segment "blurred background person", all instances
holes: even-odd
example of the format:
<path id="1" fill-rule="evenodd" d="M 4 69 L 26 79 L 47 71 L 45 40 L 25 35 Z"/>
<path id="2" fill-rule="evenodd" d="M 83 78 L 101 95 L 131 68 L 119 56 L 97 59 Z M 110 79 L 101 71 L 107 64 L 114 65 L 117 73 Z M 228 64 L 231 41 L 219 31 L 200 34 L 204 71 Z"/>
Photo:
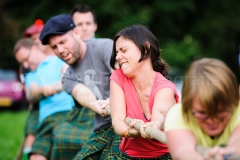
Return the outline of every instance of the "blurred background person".
<path id="1" fill-rule="evenodd" d="M 85 4 L 78 4 L 74 6 L 70 12 L 70 16 L 71 15 L 74 22 L 76 26 L 79 30 L 81 35 L 81 39 L 84 41 L 87 41 L 95 37 L 95 33 L 97 29 L 97 21 L 94 10 L 89 6 Z"/>
<path id="2" fill-rule="evenodd" d="M 33 24 L 27 28 L 23 35 L 23 37 L 29 37 L 33 39 L 35 43 L 39 45 L 39 46 L 43 51 L 45 54 L 50 55 L 55 55 L 50 46 L 48 45 L 42 45 L 42 44 L 39 38 L 42 30 L 44 26 L 44 23 L 42 19 L 36 19 L 34 24 Z"/>
<path id="3" fill-rule="evenodd" d="M 28 155 L 28 153 L 30 153 L 33 142 L 34 142 L 37 130 L 37 127 L 39 115 L 39 102 L 37 101 L 35 102 L 30 102 L 29 105 L 28 109 L 29 111 L 28 117 L 26 121 L 25 128 L 25 137 L 23 145 L 23 150 L 24 158 L 27 159 Z M 41 19 L 37 19 L 34 24 L 30 25 L 25 31 L 23 35 L 23 37 L 29 37 L 37 44 L 38 44 L 41 49 L 42 49 L 46 48 L 42 45 L 40 40 L 39 37 L 44 25 L 42 20 Z M 20 65 L 20 70 L 19 68 L 20 75 L 20 79 L 23 85 L 23 87 L 26 95 L 26 92 L 27 94 L 25 83 L 25 77 L 28 72 L 30 72 L 30 68 L 27 68 L 23 66 L 25 65 Z M 22 156 L 18 155 L 19 158 Z"/>
<path id="4" fill-rule="evenodd" d="M 61 80 L 64 69 L 62 68 L 68 65 L 56 56 L 46 55 L 39 46 L 30 38 L 23 38 L 18 41 L 14 47 L 14 51 L 16 58 L 19 63 L 24 65 L 25 68 L 28 68 L 32 71 L 26 74 L 26 93 L 27 97 L 30 102 L 39 101 L 39 116 L 37 126 L 37 132 L 32 147 L 30 151 L 31 155 L 30 159 L 50 159 L 53 140 L 53 129 L 59 124 L 66 120 L 66 117 L 70 110 L 74 107 L 74 103 L 72 97 L 64 91 L 62 91 L 62 87 Z"/>
<path id="5" fill-rule="evenodd" d="M 25 157 L 31 149 L 31 147 L 35 139 L 35 137 L 37 129 L 37 124 L 39 116 L 39 102 L 37 101 L 33 102 L 30 102 L 29 109 L 29 113 L 28 117 L 26 121 L 25 128 L 25 138 L 23 146 L 24 146 L 23 150 L 24 156 Z M 49 45 L 42 45 L 42 44 L 39 38 L 40 36 L 40 34 L 44 26 L 44 23 L 42 19 L 36 19 L 34 23 L 27 28 L 23 34 L 23 37 L 28 37 L 32 39 L 42 50 L 46 55 L 55 55 Z M 24 65 L 21 65 L 19 69 L 20 79 L 23 85 L 23 87 L 26 94 L 25 83 L 25 77 L 27 73 L 31 71 L 29 68 L 24 67 Z M 17 157 L 20 157 L 20 153 L 19 156 Z"/>
<path id="6" fill-rule="evenodd" d="M 220 60 L 212 58 L 203 58 L 193 62 L 186 73 L 184 80 L 182 91 L 182 99 L 181 104 L 177 104 L 171 108 L 166 117 L 165 124 L 165 130 L 167 137 L 167 144 L 169 148 L 171 156 L 175 159 L 182 160 L 191 159 L 198 160 L 207 159 L 205 160 L 224 159 L 230 155 L 228 154 L 239 154 L 240 146 L 240 112 L 238 84 L 235 74 L 231 71 L 227 65 Z M 196 149 L 196 145 L 212 148 L 204 155 L 199 154 Z"/>

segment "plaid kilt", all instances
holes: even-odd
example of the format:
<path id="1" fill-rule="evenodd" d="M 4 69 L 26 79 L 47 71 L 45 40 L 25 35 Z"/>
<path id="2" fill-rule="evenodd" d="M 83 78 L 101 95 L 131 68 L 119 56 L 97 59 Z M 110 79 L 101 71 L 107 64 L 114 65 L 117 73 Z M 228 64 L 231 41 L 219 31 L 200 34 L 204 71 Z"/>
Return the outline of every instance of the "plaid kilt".
<path id="1" fill-rule="evenodd" d="M 87 140 L 90 133 L 93 132 L 93 128 L 95 113 L 89 109 L 82 107 L 83 108 L 78 108 L 74 107 L 69 113 L 67 117 L 67 121 L 59 125 L 54 129 L 53 134 L 53 144 L 52 151 L 51 160 L 68 160 L 73 159 L 82 147 L 82 146 Z"/>
<path id="2" fill-rule="evenodd" d="M 131 157 L 125 153 L 121 151 L 120 150 L 119 155 L 115 156 L 113 156 L 115 157 L 111 159 L 114 160 L 172 160 L 171 156 L 169 155 L 171 154 L 166 154 L 160 157 L 152 158 L 141 158 Z"/>
<path id="3" fill-rule="evenodd" d="M 25 131 L 25 137 L 28 134 L 36 135 L 37 133 L 38 126 L 39 114 L 39 109 L 33 109 L 29 112 L 28 117 L 26 121 L 25 128 L 24 133 Z"/>
<path id="4" fill-rule="evenodd" d="M 119 151 L 119 145 L 121 141 L 121 137 L 116 134 L 115 133 L 113 127 L 111 127 L 107 129 L 102 129 L 98 131 L 93 132 L 89 138 L 88 142 L 86 143 L 78 153 L 74 159 L 75 160 L 108 160 L 112 159 L 115 155 L 118 155 Z"/>
<path id="5" fill-rule="evenodd" d="M 53 131 L 54 127 L 55 127 L 65 121 L 66 121 L 66 119 L 67 113 L 70 111 L 62 111 L 64 112 L 59 112 L 52 115 L 51 115 L 45 119 L 43 121 L 37 131 L 37 133 L 36 138 L 33 144 L 31 154 L 35 153 L 38 154 L 45 156 L 48 159 L 50 159 L 52 143 L 53 143 Z"/>

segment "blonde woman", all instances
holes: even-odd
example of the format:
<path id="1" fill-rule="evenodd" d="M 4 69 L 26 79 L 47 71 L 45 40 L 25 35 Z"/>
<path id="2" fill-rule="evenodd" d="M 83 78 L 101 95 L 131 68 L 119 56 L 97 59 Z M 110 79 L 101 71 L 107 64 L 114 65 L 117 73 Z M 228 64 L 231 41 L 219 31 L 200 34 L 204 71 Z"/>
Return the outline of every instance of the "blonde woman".
<path id="1" fill-rule="evenodd" d="M 237 153 L 240 151 L 240 116 L 239 95 L 237 79 L 233 72 L 221 61 L 213 58 L 203 58 L 192 63 L 185 76 L 182 91 L 182 103 L 174 106 L 171 109 L 168 113 L 165 122 L 165 130 L 167 137 L 168 145 L 172 159 L 185 160 L 192 159 L 196 160 L 209 159 L 222 159 L 230 154 Z M 203 146 L 212 148 L 203 156 L 201 155 L 195 150 L 197 145 Z"/>

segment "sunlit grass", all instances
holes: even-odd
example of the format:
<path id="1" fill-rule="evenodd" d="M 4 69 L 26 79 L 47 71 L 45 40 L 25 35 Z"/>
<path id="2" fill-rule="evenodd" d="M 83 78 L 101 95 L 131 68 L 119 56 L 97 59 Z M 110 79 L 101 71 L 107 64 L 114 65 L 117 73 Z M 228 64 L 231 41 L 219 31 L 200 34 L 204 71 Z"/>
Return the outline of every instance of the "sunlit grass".
<path id="1" fill-rule="evenodd" d="M 24 129 L 25 123 L 27 116 L 28 112 L 26 110 L 24 111 L 0 111 L 0 159 L 3 160 L 14 160 L 15 157 L 19 149 L 23 139 Z"/>

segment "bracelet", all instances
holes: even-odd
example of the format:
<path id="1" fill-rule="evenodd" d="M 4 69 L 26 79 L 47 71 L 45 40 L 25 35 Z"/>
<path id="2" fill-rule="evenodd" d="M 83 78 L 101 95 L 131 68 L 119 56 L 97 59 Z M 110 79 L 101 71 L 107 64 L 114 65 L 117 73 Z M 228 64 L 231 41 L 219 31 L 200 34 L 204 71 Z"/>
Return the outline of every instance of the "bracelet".
<path id="1" fill-rule="evenodd" d="M 127 135 L 127 128 L 124 132 L 124 136 L 125 138 L 134 139 L 134 137 L 131 137 Z"/>
<path id="2" fill-rule="evenodd" d="M 127 132 L 127 128 L 124 132 L 124 136 L 125 138 L 129 138 L 129 137 L 126 132 Z"/>

